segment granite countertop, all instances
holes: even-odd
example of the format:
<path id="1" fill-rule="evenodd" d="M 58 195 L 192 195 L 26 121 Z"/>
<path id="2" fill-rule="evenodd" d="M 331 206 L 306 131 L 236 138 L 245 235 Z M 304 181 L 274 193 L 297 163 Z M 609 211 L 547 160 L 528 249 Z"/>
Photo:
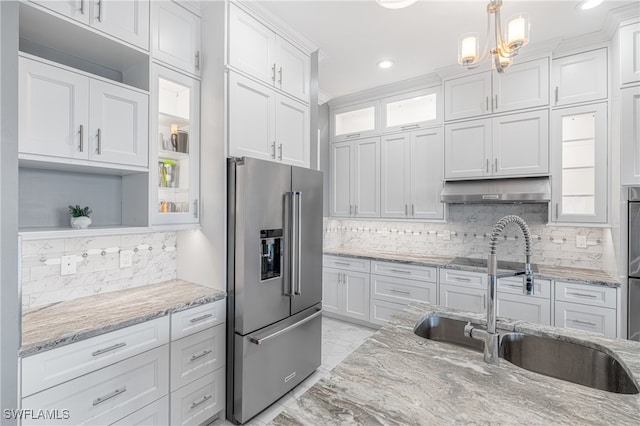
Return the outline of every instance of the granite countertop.
<path id="1" fill-rule="evenodd" d="M 522 369 L 502 359 L 499 365 L 485 364 L 482 353 L 455 345 L 421 338 L 413 333 L 414 324 L 426 314 L 433 313 L 460 319 L 484 322 L 482 315 L 466 314 L 425 303 L 417 303 L 409 306 L 303 395 L 291 403 L 271 424 L 286 426 L 314 424 L 333 425 L 352 424 L 359 425 L 504 424 L 640 424 L 640 394 L 616 394 L 548 377 Z M 594 334 L 515 321 L 499 323 L 499 327 L 597 347 L 614 354 L 634 376 L 636 383 L 640 383 L 640 343 L 619 339 L 608 339 Z"/>
<path id="2" fill-rule="evenodd" d="M 196 306 L 226 298 L 226 293 L 220 290 L 198 285 L 182 280 L 171 281 L 80 298 L 25 310 L 22 316 L 22 343 L 19 355 L 23 357 L 69 344 L 115 330 L 147 321 Z"/>
<path id="3" fill-rule="evenodd" d="M 374 260 L 391 261 L 412 264 L 486 273 L 487 269 L 486 266 L 481 267 L 468 265 L 464 265 L 456 263 L 453 257 L 412 254 L 403 254 L 395 253 L 337 248 L 324 250 L 324 254 L 338 256 L 344 256 Z M 555 266 L 536 264 L 537 268 L 535 275 L 538 278 L 612 287 L 620 287 L 620 282 L 605 271 L 594 269 L 579 268 Z"/>

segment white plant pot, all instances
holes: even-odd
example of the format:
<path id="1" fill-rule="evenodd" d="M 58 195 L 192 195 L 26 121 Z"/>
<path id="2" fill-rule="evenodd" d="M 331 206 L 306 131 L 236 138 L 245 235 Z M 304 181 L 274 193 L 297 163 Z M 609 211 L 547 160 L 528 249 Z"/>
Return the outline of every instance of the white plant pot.
<path id="1" fill-rule="evenodd" d="M 90 217 L 85 216 L 75 217 L 71 216 L 73 217 L 70 217 L 70 223 L 72 228 L 77 229 L 87 229 L 91 223 L 92 222 L 90 218 Z"/>

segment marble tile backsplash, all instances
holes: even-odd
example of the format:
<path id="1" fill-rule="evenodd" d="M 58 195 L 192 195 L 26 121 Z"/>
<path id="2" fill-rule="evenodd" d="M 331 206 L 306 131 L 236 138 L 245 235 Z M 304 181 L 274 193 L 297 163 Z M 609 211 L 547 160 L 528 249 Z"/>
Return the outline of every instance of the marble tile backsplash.
<path id="1" fill-rule="evenodd" d="M 507 214 L 519 215 L 528 223 L 533 239 L 533 262 L 541 264 L 559 266 L 604 269 L 603 253 L 607 248 L 609 228 L 554 226 L 547 223 L 547 206 L 535 204 L 506 205 L 450 205 L 447 223 L 380 220 L 324 219 L 324 248 L 338 247 L 389 252 L 482 258 L 487 257 L 489 239 L 494 223 Z M 498 245 L 498 255 L 501 260 L 523 261 L 524 241 L 517 226 L 509 226 L 505 230 Z M 586 236 L 587 248 L 576 248 L 576 236 Z"/>
<path id="2" fill-rule="evenodd" d="M 27 309 L 76 298 L 141 286 L 176 279 L 176 232 L 162 232 L 129 235 L 23 241 L 22 246 L 22 308 Z M 76 263 L 76 274 L 61 275 L 61 256 L 74 256 Z M 120 268 L 120 250 L 133 250 L 132 266 Z"/>

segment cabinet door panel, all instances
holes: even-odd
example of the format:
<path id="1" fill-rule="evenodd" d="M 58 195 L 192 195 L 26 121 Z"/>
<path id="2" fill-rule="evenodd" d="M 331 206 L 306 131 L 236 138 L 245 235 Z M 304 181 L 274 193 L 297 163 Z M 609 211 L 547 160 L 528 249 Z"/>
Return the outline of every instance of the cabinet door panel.
<path id="1" fill-rule="evenodd" d="M 169 424 L 169 396 L 167 395 L 154 402 L 114 423 L 110 426 L 163 426 Z"/>
<path id="2" fill-rule="evenodd" d="M 89 151 L 88 143 L 89 103 L 89 78 L 52 66 L 28 59 L 20 57 L 19 101 L 19 152 L 24 153 L 87 159 Z"/>
<path id="3" fill-rule="evenodd" d="M 592 332 L 602 334 L 607 337 L 616 338 L 616 309 L 603 308 L 578 304 L 556 301 L 555 304 L 555 327 L 569 328 Z"/>
<path id="4" fill-rule="evenodd" d="M 441 284 L 439 294 L 439 304 L 447 307 L 461 310 L 466 312 L 481 313 L 486 312 L 486 291 L 478 289 L 455 286 L 445 284 Z"/>
<path id="5" fill-rule="evenodd" d="M 549 127 L 547 110 L 538 112 L 522 113 L 493 119 L 493 139 L 494 175 L 505 176 L 540 174 L 547 174 L 549 170 Z"/>
<path id="6" fill-rule="evenodd" d="M 353 176 L 354 182 L 354 212 L 356 216 L 363 217 L 380 217 L 380 201 L 379 197 L 380 193 L 380 149 L 379 138 L 371 138 L 356 142 L 354 146 L 355 151 L 354 156 Z"/>
<path id="7" fill-rule="evenodd" d="M 491 174 L 490 170 L 491 144 L 491 119 L 479 120 L 454 124 L 445 126 L 445 177 L 449 179 L 486 177 Z"/>
<path id="8" fill-rule="evenodd" d="M 276 136 L 275 140 L 277 145 L 278 158 L 285 163 L 301 167 L 309 167 L 310 156 L 309 147 L 310 130 L 309 117 L 309 108 L 305 105 L 280 94 L 276 94 L 276 109 L 275 113 L 277 121 L 276 126 Z"/>
<path id="9" fill-rule="evenodd" d="M 229 144 L 229 155 L 239 157 L 246 156 L 261 159 L 270 160 L 275 159 L 275 131 L 274 127 L 275 117 L 275 95 L 274 91 L 234 73 L 229 73 L 229 110 L 228 114 L 229 126 L 228 136 Z"/>
<path id="10" fill-rule="evenodd" d="M 444 143 L 442 129 L 431 129 L 412 133 L 410 140 L 411 148 L 408 162 L 410 173 L 410 213 L 412 218 L 440 219 L 444 218 L 444 205 L 440 200 L 443 182 L 444 152 Z"/>
<path id="11" fill-rule="evenodd" d="M 60 0 L 56 1 L 44 0 L 30 0 L 31 2 L 39 4 L 48 9 L 59 13 L 72 19 L 88 25 L 90 21 L 90 13 L 88 1 L 84 0 Z"/>
<path id="12" fill-rule="evenodd" d="M 397 217 L 406 218 L 409 214 L 409 168 L 406 163 L 410 156 L 409 134 L 398 134 L 384 137 L 381 140 L 381 210 L 381 217 Z"/>
<path id="13" fill-rule="evenodd" d="M 631 83 L 640 81 L 640 23 L 637 23 L 625 26 L 620 28 L 620 45 L 621 67 L 620 76 L 621 84 Z"/>
<path id="14" fill-rule="evenodd" d="M 621 122 L 620 136 L 621 140 L 621 177 L 623 185 L 636 185 L 640 184 L 640 86 L 622 89 Z"/>
<path id="15" fill-rule="evenodd" d="M 390 321 L 393 316 L 404 309 L 407 304 L 395 303 L 381 300 L 373 299 L 372 298 L 370 308 L 370 322 L 374 324 L 378 324 L 383 325 Z"/>
<path id="16" fill-rule="evenodd" d="M 251 16 L 230 3 L 229 12 L 229 48 L 228 53 L 230 65 L 249 74 L 266 83 L 273 85 L 276 79 L 275 60 L 275 33 Z"/>
<path id="17" fill-rule="evenodd" d="M 92 13 L 91 26 L 96 28 L 122 40 L 128 42 L 146 50 L 149 50 L 149 1 L 143 0 L 113 1 L 103 0 L 94 6 L 92 5 L 87 7 L 94 7 Z M 85 5 L 93 3 L 85 0 Z"/>
<path id="18" fill-rule="evenodd" d="M 343 314 L 349 317 L 356 318 L 365 321 L 369 321 L 370 285 L 370 276 L 367 274 L 348 272 L 346 274 L 346 281 L 343 281 L 344 294 L 343 292 L 344 301 Z"/>
<path id="19" fill-rule="evenodd" d="M 485 72 L 481 73 L 445 81 L 444 85 L 445 91 L 445 121 L 483 115 L 491 112 L 491 72 Z"/>
<path id="20" fill-rule="evenodd" d="M 493 103 L 493 112 L 502 112 L 525 108 L 529 108 L 548 105 L 549 101 L 549 61 L 547 57 L 539 60 L 514 64 L 505 74 L 493 73 L 493 90 L 494 94 Z"/>
<path id="21" fill-rule="evenodd" d="M 340 313 L 340 307 L 341 289 L 342 277 L 343 271 L 335 270 L 328 268 L 323 268 L 323 309 L 328 312 Z"/>
<path id="22" fill-rule="evenodd" d="M 308 103 L 310 94 L 310 60 L 309 56 L 278 36 L 276 39 L 276 63 L 277 69 L 276 86 L 293 96 Z"/>
<path id="23" fill-rule="evenodd" d="M 152 32 L 152 57 L 195 75 L 200 75 L 201 25 L 200 18 L 184 9 L 174 2 L 166 1 L 152 1 L 152 20 L 153 25 Z"/>
<path id="24" fill-rule="evenodd" d="M 92 160 L 131 165 L 148 166 L 148 99 L 147 95 L 97 80 L 91 80 L 90 85 L 90 155 Z"/>
<path id="25" fill-rule="evenodd" d="M 546 299 L 536 298 L 530 296 L 499 293 L 497 299 L 497 315 L 501 317 L 519 320 L 546 325 L 551 325 L 551 307 L 550 300 Z"/>
<path id="26" fill-rule="evenodd" d="M 554 60 L 552 65 L 553 79 L 553 83 L 555 90 L 555 105 L 563 105 L 600 99 L 605 99 L 607 96 L 607 53 L 606 49 L 599 49 L 565 57 Z"/>
<path id="27" fill-rule="evenodd" d="M 351 196 L 353 184 L 351 174 L 353 150 L 351 143 L 337 143 L 331 145 L 330 176 L 330 189 L 331 198 L 330 202 L 331 216 L 348 216 L 352 214 Z"/>

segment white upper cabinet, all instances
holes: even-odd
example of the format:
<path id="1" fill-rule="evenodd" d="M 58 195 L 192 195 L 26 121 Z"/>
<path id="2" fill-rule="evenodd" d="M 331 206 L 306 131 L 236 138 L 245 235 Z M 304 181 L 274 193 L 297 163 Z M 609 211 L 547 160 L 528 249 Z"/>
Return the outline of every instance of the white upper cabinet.
<path id="1" fill-rule="evenodd" d="M 380 217 L 380 138 L 376 137 L 332 144 L 330 148 L 330 185 L 331 191 L 330 210 L 332 216 L 373 217 Z"/>
<path id="2" fill-rule="evenodd" d="M 441 127 L 432 129 L 384 136 L 381 140 L 381 217 L 437 219 L 443 219 L 443 205 L 440 200 L 440 195 L 442 188 L 444 147 Z"/>
<path id="3" fill-rule="evenodd" d="M 380 112 L 380 101 L 373 101 L 356 105 L 332 109 L 330 116 L 331 141 L 339 141 L 353 139 L 358 139 L 365 136 L 379 133 L 380 129 Z"/>
<path id="4" fill-rule="evenodd" d="M 607 221 L 607 168 L 608 154 L 607 131 L 607 103 L 597 104 L 554 110 L 552 122 L 552 168 L 553 172 L 552 191 L 552 220 L 559 222 L 590 222 L 594 223 Z"/>
<path id="5" fill-rule="evenodd" d="M 201 62 L 201 22 L 200 18 L 173 1 L 157 1 L 152 2 L 152 11 L 151 52 L 154 59 L 196 76 L 200 76 Z"/>
<path id="6" fill-rule="evenodd" d="M 80 0 L 49 1 L 44 0 L 31 0 L 32 2 L 94 28 L 121 40 L 149 51 L 149 0 L 102 0 L 98 1 Z"/>
<path id="7" fill-rule="evenodd" d="M 403 94 L 381 99 L 382 128 L 382 132 L 415 130 L 423 127 L 434 126 L 442 122 L 442 92 L 441 87 L 436 87 Z"/>
<path id="8" fill-rule="evenodd" d="M 640 81 L 640 22 L 620 27 L 619 37 L 620 35 L 620 84 L 626 84 Z"/>
<path id="9" fill-rule="evenodd" d="M 640 86 L 623 88 L 621 91 L 622 100 L 621 107 L 621 127 L 620 131 L 621 145 L 621 184 L 626 185 L 640 185 Z"/>
<path id="10" fill-rule="evenodd" d="M 444 82 L 445 98 L 445 121 L 454 120 L 522 109 L 546 106 L 549 102 L 549 61 L 547 57 L 532 61 L 517 63 L 509 68 L 504 74 L 498 74 L 493 71 L 488 71 L 463 77 L 448 80 Z"/>
<path id="11" fill-rule="evenodd" d="M 229 155 L 237 157 L 248 156 L 254 158 L 276 161 L 303 167 L 309 167 L 310 157 L 309 147 L 310 131 L 310 119 L 308 106 L 282 95 L 263 85 L 234 72 L 229 72 L 228 129 Z"/>
<path id="12" fill-rule="evenodd" d="M 552 85 L 554 93 L 553 106 L 559 106 L 603 99 L 607 98 L 608 77 L 607 68 L 607 52 L 606 48 L 590 51 L 555 59 L 552 65 Z"/>
<path id="13" fill-rule="evenodd" d="M 62 158 L 82 159 L 128 166 L 148 167 L 148 95 L 119 85 L 109 83 L 51 65 L 20 57 L 20 136 L 19 153 L 38 156 L 40 161 L 63 162 Z"/>
<path id="14" fill-rule="evenodd" d="M 445 179 L 463 179 L 497 177 L 509 177 L 549 174 L 549 135 L 548 112 L 544 110 L 515 114 L 445 125 Z"/>
<path id="15" fill-rule="evenodd" d="M 266 84 L 281 90 L 307 103 L 310 99 L 310 57 L 305 53 L 278 35 L 265 25 L 233 4 L 229 5 L 229 46 L 228 55 L 229 65 L 236 69 L 246 73 Z"/>

